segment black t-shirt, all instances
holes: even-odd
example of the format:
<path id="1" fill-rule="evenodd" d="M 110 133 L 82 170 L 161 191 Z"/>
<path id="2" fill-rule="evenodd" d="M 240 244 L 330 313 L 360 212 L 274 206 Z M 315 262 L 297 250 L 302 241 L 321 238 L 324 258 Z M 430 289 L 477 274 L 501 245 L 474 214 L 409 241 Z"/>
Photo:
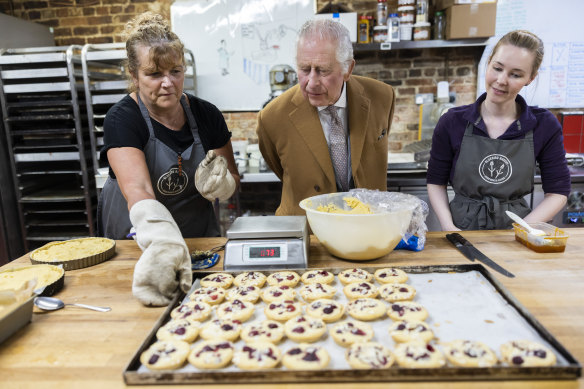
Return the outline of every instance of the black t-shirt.
<path id="1" fill-rule="evenodd" d="M 135 147 L 143 151 L 149 138 L 148 128 L 141 114 L 138 104 L 128 95 L 121 100 L 108 110 L 104 123 L 104 145 L 100 154 L 100 160 L 108 165 L 107 152 L 110 148 L 123 147 Z M 229 140 L 231 136 L 222 114 L 213 104 L 191 95 L 186 94 L 189 99 L 190 107 L 198 126 L 199 135 L 205 152 L 209 150 L 223 147 Z M 188 122 L 178 131 L 171 130 L 155 120 L 151 119 L 155 135 L 159 140 L 177 152 L 181 152 L 188 148 L 194 141 Z M 116 178 L 111 168 L 108 173 L 112 178 Z"/>

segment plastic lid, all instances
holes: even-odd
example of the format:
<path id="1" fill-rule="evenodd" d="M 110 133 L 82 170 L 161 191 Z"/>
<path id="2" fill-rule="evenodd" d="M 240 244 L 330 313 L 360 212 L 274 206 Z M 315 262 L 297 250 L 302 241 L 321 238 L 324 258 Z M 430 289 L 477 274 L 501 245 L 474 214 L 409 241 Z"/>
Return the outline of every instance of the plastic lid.
<path id="1" fill-rule="evenodd" d="M 431 23 L 427 22 L 419 22 L 414 24 L 414 27 L 430 27 L 431 25 Z"/>
<path id="2" fill-rule="evenodd" d="M 387 30 L 388 28 L 387 26 L 383 25 L 381 26 L 376 26 L 375 25 L 374 30 Z"/>
<path id="3" fill-rule="evenodd" d="M 415 7 L 413 6 L 400 6 L 397 8 L 398 12 L 411 12 L 415 10 Z"/>
<path id="4" fill-rule="evenodd" d="M 398 14 L 396 13 L 392 13 L 388 16 L 391 17 L 398 17 Z"/>
<path id="5" fill-rule="evenodd" d="M 436 11 L 435 15 L 439 16 L 437 15 L 442 15 L 445 13 L 442 11 Z"/>

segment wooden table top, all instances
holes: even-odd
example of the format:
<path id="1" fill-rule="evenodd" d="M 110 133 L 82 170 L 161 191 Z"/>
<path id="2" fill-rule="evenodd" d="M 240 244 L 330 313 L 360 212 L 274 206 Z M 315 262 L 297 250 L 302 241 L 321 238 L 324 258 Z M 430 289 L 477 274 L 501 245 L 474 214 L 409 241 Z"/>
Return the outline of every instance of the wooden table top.
<path id="1" fill-rule="evenodd" d="M 131 289 L 133 268 L 141 252 L 134 241 L 117 241 L 117 255 L 110 260 L 92 267 L 66 272 L 64 289 L 55 296 L 69 303 L 75 302 L 111 307 L 112 311 L 104 313 L 71 307 L 51 312 L 43 312 L 35 308 L 31 322 L 0 345 L 0 388 L 116 388 L 125 387 L 122 373 L 165 309 L 144 307 L 132 296 Z M 501 265 L 515 274 L 517 278 L 507 278 L 495 272 L 491 272 L 581 364 L 584 359 L 584 256 L 584 228 L 568 229 L 570 235 L 565 253 L 539 254 L 531 251 L 514 240 L 513 231 L 470 231 L 462 233 L 470 242 Z M 417 252 L 399 250 L 377 260 L 355 263 L 332 258 L 315 238 L 311 237 L 309 267 L 326 268 L 354 267 L 361 265 L 368 267 L 419 265 L 470 264 L 444 237 L 445 232 L 429 232 L 424 250 Z M 584 378 L 577 380 L 553 381 L 513 381 L 497 382 L 500 388 L 584 388 Z M 472 382 L 391 382 L 393 388 L 492 388 L 494 381 Z M 224 238 L 187 239 L 189 249 L 208 249 L 225 243 Z M 23 256 L 0 269 L 31 264 L 27 256 Z M 386 388 L 389 383 L 358 383 L 362 388 Z M 268 384 L 260 386 L 270 388 L 293 388 L 298 384 Z M 334 388 L 354 388 L 356 383 L 333 384 Z M 304 388 L 325 388 L 327 384 L 303 384 Z M 249 385 L 242 383 L 236 388 L 257 388 L 257 384 Z M 235 385 L 213 385 L 209 388 L 224 389 Z M 218 263 L 212 270 L 221 270 L 223 263 Z"/>

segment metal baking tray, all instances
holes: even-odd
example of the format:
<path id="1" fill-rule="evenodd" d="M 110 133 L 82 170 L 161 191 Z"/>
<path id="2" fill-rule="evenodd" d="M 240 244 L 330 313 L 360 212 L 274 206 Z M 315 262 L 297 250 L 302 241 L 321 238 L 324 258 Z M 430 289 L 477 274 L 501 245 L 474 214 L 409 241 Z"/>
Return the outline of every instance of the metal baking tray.
<path id="1" fill-rule="evenodd" d="M 500 356 L 498 348 L 482 338 L 485 333 L 480 327 L 491 328 L 489 337 L 501 344 L 509 337 L 526 332 L 555 352 L 558 362 L 555 366 L 543 367 L 517 367 L 501 364 L 491 367 L 458 367 L 447 364 L 440 368 L 405 368 L 395 365 L 388 369 L 372 370 L 358 370 L 336 365 L 319 371 L 288 370 L 282 367 L 257 371 L 242 371 L 233 366 L 221 369 L 204 371 L 188 365 L 178 370 L 152 371 L 141 365 L 140 356 L 156 339 L 156 332 L 169 318 L 171 310 L 186 298 L 184 294 L 175 298 L 156 323 L 123 372 L 125 383 L 129 385 L 159 384 L 206 384 L 327 382 L 429 381 L 550 379 L 559 380 L 576 379 L 581 376 L 581 365 L 552 335 L 543 325 L 480 264 L 429 266 L 405 266 L 399 268 L 407 272 L 410 277 L 408 283 L 414 286 L 418 291 L 415 299 L 428 309 L 430 316 L 426 321 L 442 341 L 449 341 L 448 337 L 465 338 L 465 333 L 481 334 L 472 339 L 484 341 Z M 387 328 L 392 321 L 387 317 L 381 321 L 385 324 L 385 333 L 379 333 L 376 328 L 374 341 L 378 341 L 392 349 L 388 344 Z M 490 320 L 485 320 L 480 313 L 481 308 L 469 310 L 471 306 L 488 308 Z M 337 346 L 338 350 L 331 350 L 327 347 L 332 359 L 334 354 L 344 354 L 344 348 Z M 342 286 L 336 278 L 337 298 L 342 292 Z M 203 277 L 211 272 L 195 272 L 195 278 Z M 346 268 L 326 268 L 336 274 Z M 378 268 L 360 267 L 373 273 Z M 466 280 L 457 287 L 458 282 L 453 282 L 461 279 Z M 469 320 L 456 321 L 460 316 Z M 192 291 L 199 284 L 195 281 Z M 281 351 L 289 348 L 280 346 Z M 264 271 L 266 275 L 272 272 Z"/>

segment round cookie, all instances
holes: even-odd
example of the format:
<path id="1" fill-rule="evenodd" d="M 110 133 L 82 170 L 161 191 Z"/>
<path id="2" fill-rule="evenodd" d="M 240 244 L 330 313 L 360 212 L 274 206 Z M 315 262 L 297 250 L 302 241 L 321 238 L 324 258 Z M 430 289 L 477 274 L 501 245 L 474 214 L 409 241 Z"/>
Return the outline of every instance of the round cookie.
<path id="1" fill-rule="evenodd" d="M 254 312 L 254 304 L 249 302 L 236 299 L 235 300 L 222 303 L 217 308 L 216 313 L 219 318 L 224 319 L 228 319 L 237 320 L 243 322 L 247 320 L 251 317 Z"/>
<path id="2" fill-rule="evenodd" d="M 376 286 L 371 283 L 364 281 L 359 282 L 355 282 L 348 284 L 343 288 L 343 292 L 349 300 L 352 300 L 360 298 L 374 298 L 378 295 L 378 290 Z"/>
<path id="3" fill-rule="evenodd" d="M 394 283 L 383 284 L 379 289 L 379 296 L 386 301 L 390 302 L 401 301 L 406 301 L 411 300 L 415 297 L 416 291 L 414 287 L 410 285 L 406 284 Z"/>
<path id="4" fill-rule="evenodd" d="M 390 368 L 393 363 L 394 363 L 395 359 L 391 351 L 379 343 L 373 342 L 366 342 L 364 343 L 355 343 L 348 348 L 345 354 L 346 360 L 352 368 L 359 369 L 383 369 Z"/>
<path id="5" fill-rule="evenodd" d="M 300 343 L 306 342 L 307 343 L 311 343 L 319 340 L 326 331 L 326 325 L 323 320 L 304 315 L 300 315 L 291 319 L 284 324 L 284 328 L 286 336 L 293 341 Z"/>
<path id="6" fill-rule="evenodd" d="M 234 278 L 231 274 L 225 273 L 213 273 L 203 277 L 200 281 L 200 285 L 203 287 L 208 287 L 213 286 L 222 288 L 227 289 L 232 285 Z"/>
<path id="7" fill-rule="evenodd" d="M 394 353 L 399 366 L 410 368 L 437 368 L 445 365 L 445 357 L 436 347 L 419 339 L 411 342 L 398 344 L 394 350 Z"/>
<path id="8" fill-rule="evenodd" d="M 294 300 L 296 295 L 296 291 L 293 287 L 286 285 L 274 285 L 268 287 L 261 291 L 261 297 L 264 302 L 268 303 L 281 300 Z"/>
<path id="9" fill-rule="evenodd" d="M 310 316 L 322 319 L 325 323 L 333 322 L 339 320 L 343 316 L 344 312 L 344 305 L 334 300 L 330 299 L 319 299 L 310 303 L 306 308 L 306 313 Z"/>
<path id="10" fill-rule="evenodd" d="M 207 303 L 211 305 L 215 305 L 220 303 L 224 301 L 225 295 L 225 289 L 215 286 L 210 286 L 208 287 L 203 287 L 195 289 L 190 295 L 189 298 L 193 301 L 198 301 Z"/>
<path id="11" fill-rule="evenodd" d="M 314 269 L 316 270 L 312 270 L 302 273 L 301 279 L 304 284 L 311 284 L 315 283 L 328 284 L 332 283 L 334 280 L 334 275 L 332 272 L 325 270 L 318 270 Z"/>
<path id="12" fill-rule="evenodd" d="M 490 367 L 495 365 L 498 361 L 496 354 L 485 344 L 477 341 L 463 340 L 456 340 L 442 345 L 447 360 L 454 365 L 465 367 Z"/>
<path id="13" fill-rule="evenodd" d="M 363 281 L 368 282 L 372 281 L 373 275 L 366 270 L 355 268 L 351 269 L 347 269 L 342 271 L 338 274 L 339 281 L 344 285 L 350 284 L 350 283 Z"/>
<path id="14" fill-rule="evenodd" d="M 237 286 L 227 291 L 226 298 L 229 302 L 237 299 L 254 303 L 259 299 L 260 294 L 260 290 L 257 286 L 251 285 L 244 286 Z"/>
<path id="15" fill-rule="evenodd" d="M 284 329 L 283 324 L 273 320 L 265 320 L 260 323 L 254 323 L 244 326 L 244 327 L 240 335 L 245 342 L 270 342 L 276 344 L 284 337 Z"/>
<path id="16" fill-rule="evenodd" d="M 193 321 L 203 321 L 207 319 L 211 314 L 212 310 L 210 305 L 204 302 L 188 301 L 173 309 L 170 314 L 173 319 L 187 319 Z"/>
<path id="17" fill-rule="evenodd" d="M 377 281 L 383 284 L 390 283 L 404 283 L 408 280 L 408 276 L 403 270 L 395 268 L 383 268 L 375 271 L 374 276 Z"/>
<path id="18" fill-rule="evenodd" d="M 307 284 L 301 287 L 299 292 L 303 299 L 309 302 L 317 299 L 324 298 L 332 298 L 336 293 L 336 288 L 330 285 L 316 282 L 318 283 Z"/>
<path id="19" fill-rule="evenodd" d="M 374 335 L 374 331 L 370 324 L 350 321 L 346 321 L 335 324 L 330 330 L 330 335 L 337 344 L 343 347 L 347 347 L 354 343 L 362 343 L 370 341 Z"/>
<path id="20" fill-rule="evenodd" d="M 174 339 L 190 343 L 194 342 L 199 333 L 199 322 L 185 319 L 172 319 L 163 326 L 158 329 L 156 336 L 158 340 L 169 340 Z"/>
<path id="21" fill-rule="evenodd" d="M 328 364 L 330 360 L 330 356 L 324 347 L 303 343 L 291 348 L 284 353 L 282 360 L 283 365 L 289 369 L 294 370 L 319 370 L 325 368 Z"/>
<path id="22" fill-rule="evenodd" d="M 279 364 L 281 357 L 281 353 L 277 346 L 269 342 L 255 342 L 251 343 L 247 343 L 240 349 L 234 353 L 233 361 L 240 369 L 247 370 L 254 370 L 272 368 Z"/>
<path id="23" fill-rule="evenodd" d="M 195 345 L 188 356 L 188 361 L 194 366 L 201 369 L 214 369 L 226 366 L 232 359 L 234 352 L 234 347 L 232 343 L 225 340 L 217 339 L 215 340 L 209 340 L 195 343 Z"/>
<path id="24" fill-rule="evenodd" d="M 408 320 L 416 320 L 421 321 L 425 320 L 428 316 L 428 311 L 420 304 L 416 302 L 410 301 L 397 301 L 390 304 L 388 311 L 388 315 L 391 319 L 395 321 Z"/>
<path id="25" fill-rule="evenodd" d="M 242 325 L 239 320 L 225 319 L 214 319 L 205 324 L 200 330 L 200 334 L 201 338 L 209 340 L 216 339 L 221 339 L 229 341 L 235 341 L 239 336 L 242 329 Z"/>
<path id="26" fill-rule="evenodd" d="M 292 300 L 281 300 L 268 303 L 264 309 L 264 313 L 267 318 L 273 320 L 281 321 L 285 321 L 290 319 L 296 316 L 301 315 L 302 311 L 301 304 Z"/>
<path id="27" fill-rule="evenodd" d="M 556 357 L 554 353 L 546 347 L 536 342 L 525 340 L 514 340 L 501 345 L 500 350 L 504 361 L 510 365 L 515 366 L 551 366 L 556 364 Z"/>
<path id="28" fill-rule="evenodd" d="M 382 301 L 376 299 L 368 298 L 362 298 L 350 301 L 347 305 L 347 313 L 355 319 L 360 320 L 368 321 L 377 319 L 385 315 L 387 309 L 385 305 Z"/>
<path id="29" fill-rule="evenodd" d="M 433 332 L 429 326 L 429 325 L 422 321 L 408 321 L 404 320 L 395 322 L 389 327 L 389 332 L 395 342 L 403 343 L 418 339 L 420 339 L 426 342 L 430 341 L 434 336 Z"/>
<path id="30" fill-rule="evenodd" d="M 190 347 L 188 343 L 178 340 L 160 340 L 154 343 L 145 351 L 140 355 L 140 360 L 143 365 L 152 370 L 170 370 L 182 367 L 186 360 L 190 350 Z"/>
<path id="31" fill-rule="evenodd" d="M 255 271 L 251 271 L 247 272 L 241 273 L 236 276 L 233 282 L 234 286 L 247 286 L 249 285 L 256 286 L 259 288 L 263 287 L 266 281 L 266 277 L 263 273 Z"/>
<path id="32" fill-rule="evenodd" d="M 300 276 L 296 272 L 290 271 L 278 271 L 271 274 L 267 277 L 267 282 L 269 286 L 285 285 L 291 287 L 295 287 L 300 280 Z"/>

